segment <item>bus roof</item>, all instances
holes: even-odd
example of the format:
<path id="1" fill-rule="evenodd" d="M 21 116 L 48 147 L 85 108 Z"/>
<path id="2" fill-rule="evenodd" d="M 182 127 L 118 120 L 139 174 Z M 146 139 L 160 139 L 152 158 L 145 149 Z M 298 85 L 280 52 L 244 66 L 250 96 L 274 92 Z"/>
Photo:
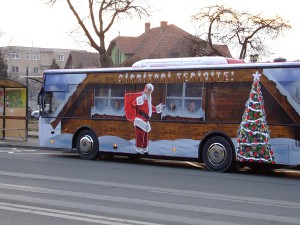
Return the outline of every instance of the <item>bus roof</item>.
<path id="1" fill-rule="evenodd" d="M 168 66 L 144 67 L 122 67 L 100 68 L 94 68 L 72 69 L 64 69 L 46 70 L 43 75 L 54 74 L 64 74 L 68 73 L 68 74 L 91 73 L 116 73 L 136 71 L 136 72 L 141 71 L 160 71 L 164 70 L 173 71 L 194 70 L 201 70 L 210 69 L 214 70 L 229 69 L 250 69 L 277 68 L 300 67 L 300 62 L 260 62 L 256 63 L 227 63 L 219 64 L 193 65 L 183 64 L 175 66 L 171 66 L 167 65 Z"/>
<path id="2" fill-rule="evenodd" d="M 219 56 L 207 56 L 203 57 L 194 57 L 174 58 L 170 58 L 150 59 L 146 59 L 135 62 L 132 66 L 133 67 L 156 67 L 175 66 L 181 66 L 202 65 L 219 65 L 223 64 L 240 63 L 244 63 L 244 61 L 239 59 L 235 59 L 227 58 Z"/>

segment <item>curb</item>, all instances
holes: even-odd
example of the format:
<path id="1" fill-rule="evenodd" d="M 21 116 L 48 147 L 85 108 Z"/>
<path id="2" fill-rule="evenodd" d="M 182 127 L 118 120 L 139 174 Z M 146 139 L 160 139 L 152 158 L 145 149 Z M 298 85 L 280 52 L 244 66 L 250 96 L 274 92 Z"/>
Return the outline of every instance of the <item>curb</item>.
<path id="1" fill-rule="evenodd" d="M 0 147 L 7 147 L 20 148 L 24 148 L 28 149 L 32 148 L 44 150 L 54 150 L 58 151 L 67 150 L 62 148 L 57 148 L 43 147 L 39 146 L 38 143 L 37 138 L 38 140 L 38 136 L 34 135 L 28 135 L 27 141 L 20 141 L 4 140 L 0 140 Z M 33 139 L 37 142 L 35 143 L 30 143 L 30 140 L 29 142 L 28 138 Z"/>
<path id="2" fill-rule="evenodd" d="M 32 145 L 21 144 L 20 142 L 20 144 L 16 143 L 12 144 L 13 143 L 0 142 L 0 147 L 7 147 L 18 148 L 33 149 L 31 148 L 42 150 L 60 151 L 71 151 L 73 150 L 66 149 L 45 147 L 36 146 Z"/>

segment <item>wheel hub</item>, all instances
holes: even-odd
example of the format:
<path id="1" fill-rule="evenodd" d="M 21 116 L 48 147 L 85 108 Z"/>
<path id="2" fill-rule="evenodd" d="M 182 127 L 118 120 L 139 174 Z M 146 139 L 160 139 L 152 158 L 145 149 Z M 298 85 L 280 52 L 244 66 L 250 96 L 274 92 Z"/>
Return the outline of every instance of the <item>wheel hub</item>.
<path id="1" fill-rule="evenodd" d="M 226 150 L 224 146 L 222 144 L 218 143 L 213 143 L 209 148 L 207 154 L 208 154 L 208 158 L 211 164 L 216 165 L 214 166 L 218 166 L 220 165 L 225 161 L 226 157 Z"/>
<path id="2" fill-rule="evenodd" d="M 91 152 L 93 148 L 93 139 L 88 135 L 83 136 L 80 140 L 80 150 L 83 154 L 87 154 Z"/>

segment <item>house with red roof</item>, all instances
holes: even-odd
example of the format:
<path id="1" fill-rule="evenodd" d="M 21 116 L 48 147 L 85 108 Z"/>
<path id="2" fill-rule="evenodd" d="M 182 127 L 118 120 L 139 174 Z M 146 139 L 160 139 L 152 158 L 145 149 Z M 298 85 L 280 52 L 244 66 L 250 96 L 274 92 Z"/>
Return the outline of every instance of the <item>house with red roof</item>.
<path id="1" fill-rule="evenodd" d="M 161 21 L 160 27 L 150 28 L 150 23 L 145 23 L 145 32 L 137 37 L 131 37 L 119 36 L 112 40 L 108 48 L 108 54 L 111 56 L 114 66 L 131 66 L 135 62 L 142 59 L 157 58 L 170 58 L 189 57 L 198 56 L 218 55 L 210 50 L 206 42 L 192 35 L 178 27 L 172 24 L 168 25 L 167 21 Z M 227 45 L 215 45 L 215 46 L 223 57 L 232 57 Z M 205 48 L 201 55 L 198 55 L 195 47 L 196 43 L 202 43 L 203 48 Z M 198 44 L 197 48 L 199 48 Z"/>

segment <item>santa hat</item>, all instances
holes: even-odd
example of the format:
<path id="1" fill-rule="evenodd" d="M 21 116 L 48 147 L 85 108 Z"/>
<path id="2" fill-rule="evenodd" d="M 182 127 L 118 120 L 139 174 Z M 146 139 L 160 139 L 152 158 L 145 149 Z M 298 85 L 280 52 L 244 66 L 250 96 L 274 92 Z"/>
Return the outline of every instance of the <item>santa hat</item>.
<path id="1" fill-rule="evenodd" d="M 148 85 L 147 83 L 144 89 L 144 92 L 150 91 L 150 93 L 153 92 L 154 88 L 154 86 L 153 85 L 149 83 Z"/>

